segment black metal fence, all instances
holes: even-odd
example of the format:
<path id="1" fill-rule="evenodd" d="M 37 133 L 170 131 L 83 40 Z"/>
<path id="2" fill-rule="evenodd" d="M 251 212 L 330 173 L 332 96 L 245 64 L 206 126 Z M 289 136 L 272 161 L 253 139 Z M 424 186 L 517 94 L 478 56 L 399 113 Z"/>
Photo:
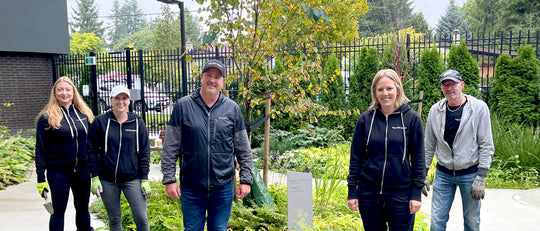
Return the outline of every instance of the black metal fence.
<path id="1" fill-rule="evenodd" d="M 226 47 L 214 47 L 206 49 L 193 49 L 187 51 L 187 89 L 182 89 L 181 76 L 181 55 L 180 50 L 147 51 L 126 49 L 120 52 L 89 54 L 96 57 L 97 65 L 85 65 L 85 56 L 75 55 L 57 55 L 54 59 L 54 79 L 64 75 L 72 78 L 86 101 L 96 114 L 102 113 L 110 108 L 108 93 L 113 86 L 122 84 L 131 89 L 132 101 L 131 109 L 141 115 L 146 122 L 150 131 L 156 133 L 160 130 L 164 130 L 171 114 L 173 103 L 183 95 L 191 93 L 200 86 L 199 71 L 207 60 L 218 59 L 224 62 L 229 68 L 228 73 L 236 73 L 232 64 L 233 59 L 231 50 Z M 480 87 L 486 98 L 488 98 L 497 57 L 501 54 L 508 54 L 515 57 L 519 47 L 525 44 L 532 45 L 539 58 L 540 31 L 515 33 L 509 32 L 478 35 L 461 35 L 455 34 L 453 38 L 437 39 L 426 36 L 404 34 L 400 36 L 400 49 L 409 65 L 419 60 L 422 50 L 437 43 L 437 48 L 445 61 L 452 42 L 465 41 L 471 53 L 478 63 L 481 78 Z M 318 54 L 335 54 L 341 61 L 340 70 L 347 89 L 349 77 L 353 74 L 361 47 L 375 48 L 381 61 L 385 50 L 391 49 L 396 43 L 395 36 L 356 39 L 351 41 L 339 41 L 330 45 L 321 43 L 316 45 Z M 290 47 L 283 47 L 284 55 L 295 55 L 296 50 L 310 53 L 304 49 L 297 49 Z M 272 68 L 276 57 L 267 57 L 267 69 Z M 240 102 L 237 90 L 232 90 L 229 97 Z M 408 76 L 415 77 L 414 68 Z M 239 86 L 237 82 L 230 85 Z"/>

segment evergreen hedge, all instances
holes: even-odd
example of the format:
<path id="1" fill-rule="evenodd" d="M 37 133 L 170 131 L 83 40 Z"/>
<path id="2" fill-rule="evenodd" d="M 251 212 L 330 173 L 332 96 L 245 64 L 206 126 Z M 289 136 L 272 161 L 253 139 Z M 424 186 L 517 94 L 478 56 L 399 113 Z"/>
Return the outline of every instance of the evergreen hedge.
<path id="1" fill-rule="evenodd" d="M 417 78 L 417 86 L 415 90 L 417 96 L 421 90 L 423 93 L 423 98 L 422 111 L 421 115 L 424 121 L 426 121 L 431 106 L 444 97 L 441 91 L 439 82 L 441 73 L 444 72 L 444 66 L 443 61 L 436 47 L 426 49 L 421 53 L 421 57 L 418 65 Z"/>
<path id="2" fill-rule="evenodd" d="M 483 97 L 479 89 L 480 76 L 479 75 L 479 68 L 477 63 L 474 59 L 469 51 L 467 46 L 464 40 L 462 40 L 459 45 L 452 45 L 448 57 L 448 68 L 453 69 L 459 72 L 462 76 L 465 86 L 463 90 L 464 93 L 480 98 Z"/>

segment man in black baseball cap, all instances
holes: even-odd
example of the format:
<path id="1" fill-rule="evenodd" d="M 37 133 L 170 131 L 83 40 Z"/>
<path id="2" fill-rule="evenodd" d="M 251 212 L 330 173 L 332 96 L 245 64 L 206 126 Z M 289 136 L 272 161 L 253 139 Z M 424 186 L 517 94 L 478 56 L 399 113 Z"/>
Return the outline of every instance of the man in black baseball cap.
<path id="1" fill-rule="evenodd" d="M 458 71 L 451 69 L 449 69 L 445 71 L 440 75 L 440 84 L 444 81 L 449 79 L 455 82 L 460 82 L 462 81 L 462 77 L 460 73 Z"/>
<path id="2" fill-rule="evenodd" d="M 226 77 L 226 68 L 224 64 L 221 61 L 217 60 L 210 60 L 204 65 L 202 73 L 205 73 L 208 69 L 213 68 L 215 68 L 219 70 L 224 78 Z"/>

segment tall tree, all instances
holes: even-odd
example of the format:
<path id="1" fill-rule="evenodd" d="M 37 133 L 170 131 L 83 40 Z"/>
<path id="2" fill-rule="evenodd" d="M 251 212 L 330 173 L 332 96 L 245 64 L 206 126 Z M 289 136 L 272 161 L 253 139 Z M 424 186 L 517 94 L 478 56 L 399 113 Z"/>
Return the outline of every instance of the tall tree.
<path id="1" fill-rule="evenodd" d="M 98 19 L 98 12 L 97 5 L 94 0 L 76 0 L 77 6 L 73 8 L 72 19 L 69 23 L 71 35 L 77 32 L 82 34 L 85 33 L 93 33 L 98 37 L 102 39 L 104 34 L 103 22 Z"/>
<path id="2" fill-rule="evenodd" d="M 71 55 L 88 55 L 90 51 L 91 52 L 102 52 L 106 50 L 101 46 L 105 43 L 99 38 L 92 33 L 82 33 L 74 32 L 76 33 L 71 36 L 70 45 L 70 49 Z"/>
<path id="3" fill-rule="evenodd" d="M 411 0 L 373 0 L 368 2 L 369 10 L 365 15 L 358 16 L 359 25 L 358 32 L 360 37 L 373 36 L 380 34 L 395 32 L 396 29 L 402 29 L 410 27 L 413 27 L 417 32 L 428 33 L 429 27 L 422 13 L 413 13 L 412 2 Z"/>
<path id="4" fill-rule="evenodd" d="M 480 34 L 491 32 L 500 31 L 503 29 L 502 16 L 502 10 L 503 6 L 513 1 L 504 1 L 504 5 L 501 0 L 468 0 L 463 7 L 467 20 L 471 28 L 471 32 L 476 33 L 482 33 Z"/>
<path id="5" fill-rule="evenodd" d="M 181 47 L 181 36 L 180 27 L 179 14 L 172 12 L 168 5 L 163 5 L 161 9 L 161 15 L 153 26 L 153 36 L 154 38 L 152 46 L 155 49 L 175 49 Z M 186 42 L 191 41 L 194 47 L 199 47 L 201 44 L 201 27 L 198 22 L 187 9 L 184 10 L 185 16 L 185 30 Z"/>
<path id="6" fill-rule="evenodd" d="M 468 25 L 464 14 L 459 7 L 455 4 L 454 0 L 450 0 L 449 4 L 444 15 L 440 17 L 439 22 L 438 20 L 436 31 L 435 29 L 436 37 L 444 41 L 451 41 L 453 33 L 454 33 L 454 29 L 458 29 L 462 35 L 468 33 Z"/>
<path id="7" fill-rule="evenodd" d="M 122 39 L 146 28 L 147 24 L 145 17 L 142 10 L 140 9 L 136 0 L 128 0 L 122 5 L 119 4 L 118 0 L 115 0 L 113 3 L 112 15 L 113 15 L 112 23 L 112 27 L 109 33 L 110 47 L 116 47 L 116 43 Z"/>
<path id="8" fill-rule="evenodd" d="M 510 1 L 502 0 L 468 0 L 463 7 L 463 9 L 470 24 L 472 32 L 477 33 L 499 32 L 513 30 L 536 30 L 540 29 L 540 23 L 538 23 L 538 19 L 540 16 L 540 1 L 520 0 L 514 0 Z"/>
<path id="9" fill-rule="evenodd" d="M 317 113 L 322 114 L 328 112 L 328 108 L 314 102 L 310 98 L 312 93 L 319 92 L 319 85 L 308 82 L 313 79 L 320 83 L 323 75 L 320 66 L 322 55 L 313 52 L 313 45 L 318 41 L 333 41 L 357 37 L 357 25 L 350 23 L 350 18 L 356 18 L 360 14 L 365 13 L 367 6 L 365 0 L 355 1 L 322 1 L 311 0 L 295 1 L 291 0 L 275 1 L 252 0 L 242 1 L 228 1 L 208 0 L 209 4 L 208 11 L 212 20 L 207 21 L 211 31 L 216 32 L 221 41 L 226 42 L 231 49 L 235 59 L 227 60 L 227 64 L 235 66 L 235 72 L 228 75 L 227 81 L 241 80 L 242 107 L 247 121 L 251 121 L 253 107 L 263 100 L 255 98 L 251 92 L 257 78 L 267 78 L 281 86 L 273 94 L 272 98 L 284 102 L 288 102 L 284 108 L 273 108 L 274 111 L 284 112 L 300 116 L 306 113 L 310 122 L 316 122 Z M 269 75 L 263 76 L 259 69 L 265 62 L 265 57 L 278 57 L 283 52 L 294 52 L 295 56 L 287 56 L 282 60 L 286 69 L 283 73 L 276 75 Z M 280 49 L 282 43 L 298 43 L 304 45 L 305 50 L 293 51 L 285 51 Z M 205 0 L 198 0 L 199 4 Z"/>

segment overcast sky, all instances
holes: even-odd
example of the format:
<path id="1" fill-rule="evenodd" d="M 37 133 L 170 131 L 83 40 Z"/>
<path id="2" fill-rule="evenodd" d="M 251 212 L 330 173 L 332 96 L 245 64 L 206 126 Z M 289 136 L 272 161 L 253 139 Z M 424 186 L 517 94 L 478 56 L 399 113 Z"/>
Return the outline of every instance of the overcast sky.
<path id="1" fill-rule="evenodd" d="M 437 22 L 440 16 L 444 14 L 448 5 L 450 0 L 413 0 L 414 11 L 423 13 L 430 27 L 433 29 Z M 148 17 L 155 17 L 160 14 L 163 3 L 159 2 L 156 0 L 137 0 L 140 7 Z M 105 21 L 112 13 L 113 0 L 95 0 L 98 6 L 100 18 Z M 198 14 L 199 5 L 193 0 L 185 0 L 185 6 L 194 16 Z M 72 8 L 76 7 L 76 0 L 67 0 L 68 12 L 68 18 L 71 18 Z M 463 6 L 466 0 L 454 0 L 458 6 Z M 178 6 L 171 7 L 173 12 L 179 12 Z M 119 0 L 120 5 L 124 3 L 124 0 Z M 368 0 L 368 6 L 370 1 Z"/>

